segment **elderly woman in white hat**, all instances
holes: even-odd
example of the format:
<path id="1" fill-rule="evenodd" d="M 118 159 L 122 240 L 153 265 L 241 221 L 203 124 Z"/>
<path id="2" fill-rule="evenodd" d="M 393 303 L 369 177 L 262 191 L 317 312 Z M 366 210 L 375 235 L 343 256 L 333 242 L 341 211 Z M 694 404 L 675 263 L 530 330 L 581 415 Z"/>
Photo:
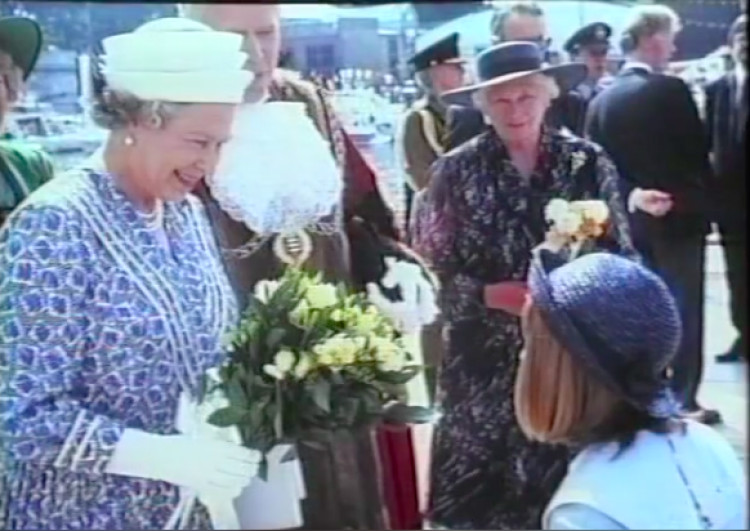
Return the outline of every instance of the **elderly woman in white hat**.
<path id="1" fill-rule="evenodd" d="M 491 47 L 477 57 L 478 83 L 468 88 L 493 127 L 440 159 L 432 167 L 432 179 L 423 208 L 416 214 L 420 224 L 417 248 L 439 276 L 442 285 L 441 308 L 446 325 L 444 337 L 447 341 L 439 382 L 442 412 L 432 456 L 431 519 L 439 525 L 457 529 L 539 529 L 541 512 L 565 472 L 569 456 L 566 448 L 527 441 L 513 415 L 513 387 L 522 341 L 518 319 L 486 306 L 501 281 L 525 281 L 529 264 L 530 250 L 543 241 L 547 230 L 543 210 L 552 199 L 602 199 L 608 202 L 612 224 L 602 244 L 628 254 L 633 253 L 624 207 L 617 189 L 617 175 L 611 162 L 599 146 L 543 125 L 546 110 L 556 96 L 579 83 L 585 75 L 584 65 L 544 66 L 539 48 L 534 43 L 508 42 Z"/>
<path id="2" fill-rule="evenodd" d="M 184 19 L 162 19 L 149 22 L 132 33 L 106 38 L 105 88 L 96 107 L 96 120 L 111 131 L 100 158 L 51 181 L 31 195 L 9 218 L 0 236 L 0 418 L 2 463 L 0 493 L 0 526 L 4 529 L 117 529 L 210 528 L 209 511 L 194 499 L 230 501 L 249 483 L 257 468 L 257 454 L 234 443 L 182 434 L 176 426 L 177 410 L 197 397 L 200 376 L 223 361 L 221 338 L 237 317 L 236 305 L 200 204 L 187 192 L 214 170 L 220 148 L 228 138 L 235 109 L 253 76 L 241 68 L 246 59 L 239 35 L 215 31 L 202 24 Z"/>

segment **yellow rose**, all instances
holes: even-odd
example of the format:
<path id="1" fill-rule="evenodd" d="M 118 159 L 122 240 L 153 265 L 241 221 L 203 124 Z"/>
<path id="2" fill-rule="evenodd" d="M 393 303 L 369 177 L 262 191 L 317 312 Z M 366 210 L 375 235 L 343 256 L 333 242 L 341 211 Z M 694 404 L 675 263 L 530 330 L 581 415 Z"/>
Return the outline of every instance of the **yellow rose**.
<path id="1" fill-rule="evenodd" d="M 583 223 L 583 218 L 581 214 L 573 210 L 569 210 L 555 225 L 556 231 L 562 234 L 571 236 L 578 233 Z"/>
<path id="2" fill-rule="evenodd" d="M 290 312 L 289 317 L 291 322 L 299 326 L 303 326 L 305 323 L 308 316 L 309 316 L 310 308 L 306 300 L 301 300 L 295 308 Z"/>
<path id="3" fill-rule="evenodd" d="M 338 298 L 335 286 L 328 284 L 319 284 L 308 287 L 305 293 L 305 298 L 312 309 L 323 309 L 333 306 L 338 302 Z"/>
<path id="4" fill-rule="evenodd" d="M 606 203 L 600 200 L 579 201 L 580 205 L 581 204 L 583 216 L 597 224 L 602 225 L 608 221 L 609 217 L 609 209 Z"/>
<path id="5" fill-rule="evenodd" d="M 370 344 L 374 351 L 375 357 L 380 369 L 388 372 L 401 370 L 405 363 L 404 354 L 399 345 L 385 338 L 379 337 L 371 337 Z"/>
<path id="6" fill-rule="evenodd" d="M 358 334 L 367 335 L 376 330 L 381 323 L 381 317 L 377 310 L 373 307 L 368 307 L 366 311 L 359 316 L 356 322 L 354 322 L 353 327 Z"/>

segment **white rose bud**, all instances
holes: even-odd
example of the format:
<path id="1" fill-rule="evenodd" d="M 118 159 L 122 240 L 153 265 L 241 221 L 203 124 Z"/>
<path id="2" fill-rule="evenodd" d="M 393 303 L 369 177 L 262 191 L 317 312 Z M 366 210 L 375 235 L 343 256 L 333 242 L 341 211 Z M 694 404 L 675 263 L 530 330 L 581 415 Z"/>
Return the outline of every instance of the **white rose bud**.
<path id="1" fill-rule="evenodd" d="M 268 375 L 278 380 L 283 380 L 285 376 L 284 374 L 280 372 L 278 368 L 274 365 L 270 364 L 263 365 L 263 371 Z"/>
<path id="2" fill-rule="evenodd" d="M 305 293 L 305 298 L 312 309 L 324 309 L 335 305 L 338 300 L 337 294 L 335 286 L 328 284 L 320 284 L 310 286 Z"/>
<path id="3" fill-rule="evenodd" d="M 557 222 L 555 224 L 555 229 L 559 232 L 565 235 L 573 235 L 580 231 L 583 221 L 581 214 L 574 211 L 569 211 Z"/>
<path id="4" fill-rule="evenodd" d="M 545 208 L 545 219 L 553 224 L 558 225 L 560 221 L 570 210 L 570 204 L 565 200 L 557 198 L 550 201 Z"/>
<path id="5" fill-rule="evenodd" d="M 281 350 L 275 355 L 274 360 L 275 365 L 278 370 L 283 374 L 290 372 L 296 361 L 296 355 L 290 351 L 286 350 Z"/>

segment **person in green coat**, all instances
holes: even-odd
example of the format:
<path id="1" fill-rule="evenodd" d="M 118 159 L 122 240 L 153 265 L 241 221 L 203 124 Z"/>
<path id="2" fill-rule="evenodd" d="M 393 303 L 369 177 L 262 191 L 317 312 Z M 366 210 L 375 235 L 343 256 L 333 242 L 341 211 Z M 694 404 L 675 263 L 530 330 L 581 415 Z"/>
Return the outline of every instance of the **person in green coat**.
<path id="1" fill-rule="evenodd" d="M 49 157 L 37 147 L 12 139 L 5 135 L 5 119 L 13 104 L 19 99 L 25 82 L 34 67 L 41 49 L 42 39 L 41 29 L 37 23 L 31 19 L 19 17 L 0 18 L 0 227 L 15 208 L 33 191 L 53 177 L 54 173 L 53 165 Z"/>

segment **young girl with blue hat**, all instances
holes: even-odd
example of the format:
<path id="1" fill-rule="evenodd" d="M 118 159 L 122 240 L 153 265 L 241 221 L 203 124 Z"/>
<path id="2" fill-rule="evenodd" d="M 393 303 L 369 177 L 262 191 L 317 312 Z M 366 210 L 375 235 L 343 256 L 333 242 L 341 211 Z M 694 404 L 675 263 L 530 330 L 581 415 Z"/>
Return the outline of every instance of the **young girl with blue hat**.
<path id="1" fill-rule="evenodd" d="M 528 437 L 539 442 L 565 444 L 579 451 L 543 516 L 543 529 L 747 529 L 746 479 L 741 464 L 728 442 L 710 427 L 679 417 L 679 406 L 669 389 L 669 365 L 679 344 L 682 334 L 678 309 L 666 285 L 658 276 L 631 260 L 607 253 L 591 253 L 568 262 L 550 250 L 538 249 L 532 259 L 525 302 L 505 309 L 521 314 L 525 346 L 516 382 L 515 411 L 521 428 Z"/>

